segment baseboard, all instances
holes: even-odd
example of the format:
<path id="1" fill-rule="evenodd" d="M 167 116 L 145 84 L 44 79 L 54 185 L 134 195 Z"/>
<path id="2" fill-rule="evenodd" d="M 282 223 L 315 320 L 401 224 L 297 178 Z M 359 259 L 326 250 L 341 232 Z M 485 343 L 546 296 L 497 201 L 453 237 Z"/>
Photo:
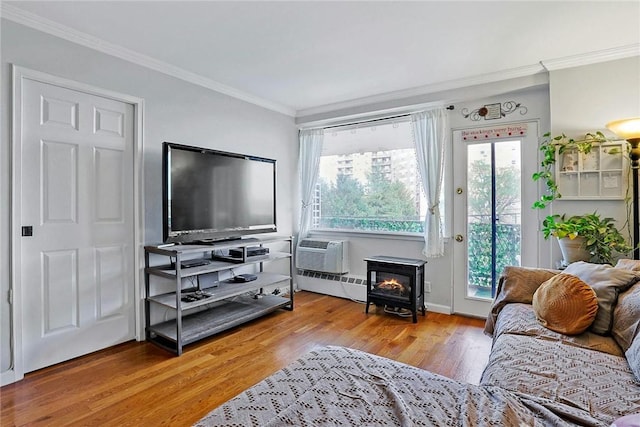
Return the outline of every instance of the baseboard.
<path id="1" fill-rule="evenodd" d="M 431 302 L 424 302 L 427 307 L 427 311 L 444 314 L 451 315 L 452 313 L 451 307 L 443 305 L 430 303 Z"/>
<path id="2" fill-rule="evenodd" d="M 303 270 L 298 270 L 297 283 L 298 289 L 362 302 L 366 302 L 366 277 L 350 275 L 337 275 L 326 273 L 321 273 Z M 435 304 L 425 301 L 427 311 L 450 315 L 452 311 L 450 306 Z"/>
<path id="3" fill-rule="evenodd" d="M 22 378 L 17 378 L 15 370 L 11 369 L 5 371 L 0 374 L 0 386 L 4 386 L 18 381 L 18 380 Z"/>
<path id="4" fill-rule="evenodd" d="M 340 275 L 334 275 L 322 273 L 317 273 L 299 270 L 297 278 L 298 289 L 328 295 L 349 299 L 361 302 L 366 302 L 366 279 L 363 277 Z"/>

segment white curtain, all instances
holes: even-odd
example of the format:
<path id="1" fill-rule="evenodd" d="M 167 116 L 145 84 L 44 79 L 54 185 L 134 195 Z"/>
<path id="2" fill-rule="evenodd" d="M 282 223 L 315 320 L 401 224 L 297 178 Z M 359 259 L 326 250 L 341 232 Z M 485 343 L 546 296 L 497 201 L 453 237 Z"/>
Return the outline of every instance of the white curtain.
<path id="1" fill-rule="evenodd" d="M 437 109 L 411 114 L 412 129 L 421 180 L 426 196 L 428 209 L 425 216 L 424 233 L 425 246 L 422 253 L 428 258 L 440 257 L 444 255 L 444 240 L 440 210 L 439 206 L 442 186 L 446 143 L 448 136 L 447 114 L 445 109 Z"/>
<path id="2" fill-rule="evenodd" d="M 313 129 L 311 130 L 301 130 L 299 134 L 300 150 L 299 162 L 301 197 L 302 202 L 298 242 L 307 235 L 311 227 L 314 191 L 318 178 L 319 170 L 319 166 L 324 136 L 324 129 Z"/>

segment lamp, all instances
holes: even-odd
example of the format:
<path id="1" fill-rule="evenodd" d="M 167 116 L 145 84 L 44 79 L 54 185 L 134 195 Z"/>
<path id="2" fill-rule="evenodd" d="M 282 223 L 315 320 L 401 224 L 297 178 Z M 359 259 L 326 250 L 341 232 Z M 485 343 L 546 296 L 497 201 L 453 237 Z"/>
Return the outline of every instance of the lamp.
<path id="1" fill-rule="evenodd" d="M 607 124 L 606 127 L 620 137 L 626 140 L 630 143 L 631 147 L 630 155 L 632 172 L 633 198 L 633 211 L 634 259 L 640 259 L 640 248 L 638 247 L 640 242 L 640 230 L 639 223 L 638 170 L 640 167 L 640 117 L 631 118 L 613 121 Z"/>

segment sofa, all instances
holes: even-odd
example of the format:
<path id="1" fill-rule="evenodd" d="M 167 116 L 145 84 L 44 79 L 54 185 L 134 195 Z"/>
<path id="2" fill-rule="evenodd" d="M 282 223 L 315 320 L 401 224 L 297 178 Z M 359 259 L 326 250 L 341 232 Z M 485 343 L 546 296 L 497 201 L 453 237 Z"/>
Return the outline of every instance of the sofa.
<path id="1" fill-rule="evenodd" d="M 493 337 L 492 351 L 479 385 L 461 383 L 430 372 L 381 357 L 352 349 L 332 346 L 319 347 L 212 411 L 198 422 L 196 426 L 332 426 L 336 425 L 369 426 L 609 426 L 619 419 L 632 417 L 630 426 L 639 420 L 632 415 L 640 413 L 640 272 L 633 271 L 640 266 L 637 262 L 623 263 L 615 267 L 580 264 L 576 277 L 585 279 L 582 283 L 598 279 L 592 288 L 597 300 L 600 318 L 591 325 L 592 329 L 573 335 L 556 332 L 543 325 L 544 321 L 534 307 L 536 292 L 555 280 L 560 271 L 535 268 L 507 267 L 499 281 L 497 295 L 486 323 L 485 332 Z M 562 303 L 559 310 L 572 311 L 566 304 Z"/>
<path id="2" fill-rule="evenodd" d="M 582 425 L 610 425 L 617 419 L 630 414 L 640 413 L 640 281 L 639 263 L 623 260 L 614 267 L 581 262 L 572 264 L 563 272 L 535 268 L 507 267 L 499 281 L 496 298 L 485 326 L 485 332 L 494 338 L 489 361 L 480 381 L 481 386 L 494 386 L 525 396 L 534 396 L 545 399 L 558 414 L 567 408 L 578 409 L 583 415 L 576 419 L 564 417 L 567 422 Z M 608 307 L 602 307 L 601 300 L 607 300 L 606 295 L 598 295 L 598 313 L 609 319 L 609 327 L 594 330 L 594 326 L 579 334 L 571 335 L 555 332 L 542 325 L 532 305 L 536 292 L 542 284 L 560 273 L 576 275 L 589 283 L 593 278 L 595 271 L 606 280 L 610 291 Z"/>

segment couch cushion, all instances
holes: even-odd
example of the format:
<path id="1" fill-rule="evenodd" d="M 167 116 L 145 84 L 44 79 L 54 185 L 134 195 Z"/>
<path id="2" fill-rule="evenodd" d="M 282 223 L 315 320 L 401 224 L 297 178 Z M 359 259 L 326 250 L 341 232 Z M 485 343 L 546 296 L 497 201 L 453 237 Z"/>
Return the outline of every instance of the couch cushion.
<path id="1" fill-rule="evenodd" d="M 604 335 L 611 333 L 613 317 L 613 311 L 617 302 L 618 294 L 625 291 L 640 279 L 640 275 L 632 271 L 620 268 L 616 268 L 603 264 L 594 264 L 581 261 L 570 264 L 564 271 L 564 273 L 573 275 L 578 277 L 592 287 L 596 293 L 598 300 L 598 311 L 595 319 L 590 328 L 593 332 Z"/>
<path id="2" fill-rule="evenodd" d="M 557 341 L 564 344 L 606 353 L 621 357 L 624 357 L 624 353 L 614 339 L 610 336 L 604 336 L 593 333 L 588 330 L 581 334 L 570 336 L 549 330 L 540 324 L 537 320 L 531 304 L 512 303 L 504 307 L 498 318 L 494 334 L 494 342 L 501 334 L 506 334 L 525 335 L 551 341 Z"/>
<path id="3" fill-rule="evenodd" d="M 598 308 L 598 301 L 594 290 L 587 284 L 575 276 L 568 274 L 559 274 L 544 282 L 537 290 L 533 297 L 532 306 L 538 320 L 545 327 L 557 332 L 569 335 L 581 334 L 594 322 Z"/>
<path id="4" fill-rule="evenodd" d="M 503 334 L 495 340 L 488 364 L 482 376 L 480 384 L 484 386 L 498 386 L 525 395 L 532 395 L 552 400 L 574 408 L 582 409 L 598 419 L 605 425 L 610 425 L 615 419 L 627 414 L 640 412 L 640 382 L 634 376 L 625 358 L 568 345 L 561 342 L 510 334 Z"/>
<path id="5" fill-rule="evenodd" d="M 613 323 L 611 332 L 613 337 L 625 352 L 630 347 L 632 342 L 640 332 L 640 283 L 637 283 L 627 291 L 619 295 L 617 304 L 614 310 Z"/>

